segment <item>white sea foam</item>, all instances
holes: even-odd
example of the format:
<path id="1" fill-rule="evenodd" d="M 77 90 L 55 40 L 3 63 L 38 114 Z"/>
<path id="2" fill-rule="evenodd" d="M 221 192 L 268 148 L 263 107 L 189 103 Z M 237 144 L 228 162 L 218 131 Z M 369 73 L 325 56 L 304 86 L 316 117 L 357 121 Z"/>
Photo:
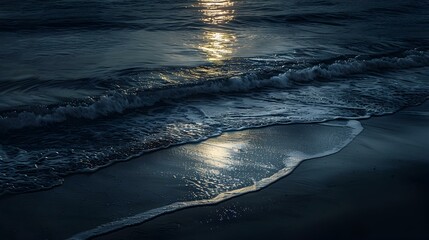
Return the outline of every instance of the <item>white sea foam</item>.
<path id="1" fill-rule="evenodd" d="M 285 73 L 273 78 L 281 83 L 286 79 L 293 81 L 303 82 L 316 80 L 321 78 L 326 79 L 331 79 L 337 77 L 341 77 L 356 74 L 363 74 L 372 71 L 382 71 L 400 69 L 405 69 L 413 67 L 425 66 L 429 64 L 429 53 L 422 51 L 408 51 L 406 55 L 402 57 L 384 57 L 365 60 L 360 60 L 357 58 L 344 61 L 338 61 L 329 65 L 319 65 L 300 70 L 290 70 Z"/>
<path id="2" fill-rule="evenodd" d="M 162 101 L 167 101 L 173 99 L 178 99 L 203 94 L 209 94 L 239 92 L 245 92 L 264 87 L 284 88 L 295 82 L 309 82 L 317 80 L 341 78 L 356 74 L 363 74 L 375 71 L 379 72 L 381 71 L 388 72 L 393 70 L 427 66 L 429 65 L 429 53 L 425 51 L 418 51 L 414 50 L 406 52 L 404 56 L 400 57 L 385 57 L 362 60 L 355 58 L 335 62 L 331 64 L 322 64 L 302 69 L 291 69 L 284 73 L 266 79 L 262 79 L 254 74 L 249 74 L 241 76 L 233 77 L 223 80 L 214 80 L 196 84 L 148 91 L 135 91 L 119 90 L 110 92 L 91 103 L 83 103 L 80 105 L 69 105 L 54 107 L 46 113 L 42 113 L 26 111 L 0 116 L 0 130 L 17 129 L 32 126 L 43 126 L 52 123 L 56 123 L 65 121 L 71 118 L 94 119 L 105 116 L 121 113 L 129 109 L 151 106 Z"/>
<path id="3" fill-rule="evenodd" d="M 350 135 L 338 145 L 333 146 L 330 149 L 312 154 L 308 154 L 300 152 L 293 152 L 288 154 L 289 156 L 284 159 L 284 167 L 277 172 L 270 176 L 259 180 L 260 181 L 254 181 L 253 185 L 221 193 L 213 198 L 191 201 L 177 202 L 128 217 L 101 225 L 95 228 L 75 235 L 69 238 L 75 240 L 82 239 L 86 239 L 108 233 L 126 227 L 142 223 L 164 214 L 173 212 L 181 209 L 205 205 L 211 205 L 248 193 L 260 190 L 291 173 L 302 161 L 331 155 L 338 152 L 349 144 L 363 129 L 363 128 L 359 121 L 354 120 L 350 120 L 345 124 L 338 122 L 329 123 L 329 126 L 338 127 L 344 127 L 351 128 Z"/>

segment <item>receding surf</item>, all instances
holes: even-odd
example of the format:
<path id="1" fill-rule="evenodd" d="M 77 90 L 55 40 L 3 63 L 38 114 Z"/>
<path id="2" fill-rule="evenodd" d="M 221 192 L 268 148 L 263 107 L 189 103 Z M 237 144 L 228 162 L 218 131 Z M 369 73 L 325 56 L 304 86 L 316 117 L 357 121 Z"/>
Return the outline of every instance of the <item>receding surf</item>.
<path id="1" fill-rule="evenodd" d="M 163 177 L 169 178 L 164 174 L 170 172 L 185 182 L 191 182 L 185 196 L 176 196 L 180 199 L 186 198 L 186 201 L 177 201 L 127 217 L 101 225 L 95 228 L 75 235 L 70 239 L 85 239 L 147 221 L 163 214 L 190 207 L 213 204 L 247 193 L 259 190 L 292 172 L 302 161 L 334 154 L 348 145 L 363 129 L 359 121 L 350 120 L 348 121 L 337 121 L 321 124 L 305 124 L 278 126 L 262 129 L 256 129 L 227 133 L 198 144 L 188 144 L 169 149 L 176 156 L 181 156 L 180 162 L 172 158 L 168 164 L 162 163 Z M 170 171 L 164 166 L 174 166 L 174 171 Z M 156 166 L 152 171 L 157 171 Z M 280 132 L 277 128 L 283 128 Z M 182 183 L 178 182 L 177 187 Z M 177 185 L 168 187 L 173 188 Z"/>
<path id="2" fill-rule="evenodd" d="M 426 80 L 429 70 L 429 56 L 426 50 L 408 50 L 379 56 L 343 56 L 340 60 L 334 59 L 296 64 L 280 57 L 275 62 L 242 58 L 226 61 L 222 66 L 212 65 L 190 68 L 173 68 L 148 71 L 130 70 L 118 73 L 116 81 L 110 82 L 101 81 L 96 84 L 117 89 L 107 91 L 106 95 L 48 105 L 41 104 L 17 108 L 11 103 L 11 109 L 0 112 L 0 131 L 5 137 L 0 137 L 0 173 L 4 175 L 0 180 L 0 195 L 35 191 L 61 185 L 65 176 L 75 173 L 93 171 L 115 162 L 127 160 L 147 152 L 189 142 L 197 142 L 220 134 L 227 131 L 290 123 L 311 123 L 337 119 L 360 119 L 394 112 L 406 106 L 417 104 L 425 100 L 429 91 L 429 84 Z M 153 76 L 180 76 L 181 80 L 173 83 L 158 82 L 149 84 Z M 109 86 L 118 82 L 123 85 Z M 206 72 L 216 72 L 207 76 Z M 47 82 L 47 87 L 55 83 Z M 16 90 L 12 87 L 8 92 Z M 252 67 L 251 71 L 245 70 Z"/>

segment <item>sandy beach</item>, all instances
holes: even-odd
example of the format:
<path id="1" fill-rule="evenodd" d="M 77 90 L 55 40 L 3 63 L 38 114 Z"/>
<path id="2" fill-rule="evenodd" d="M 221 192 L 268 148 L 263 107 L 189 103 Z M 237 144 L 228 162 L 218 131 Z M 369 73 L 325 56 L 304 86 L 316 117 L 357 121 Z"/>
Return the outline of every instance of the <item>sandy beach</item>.
<path id="1" fill-rule="evenodd" d="M 296 0 L 190 0 L 172 1 L 128 0 L 124 1 L 84 0 L 20 1 L 0 1 L 1 38 L 0 59 L 0 240 L 165 239 L 414 239 L 429 240 L 429 1 L 380 0 L 376 1 Z"/>
<path id="2" fill-rule="evenodd" d="M 429 235 L 429 208 L 426 204 L 429 200 L 428 121 L 429 103 L 406 109 L 393 115 L 377 117 L 361 121 L 364 130 L 348 145 L 336 154 L 303 162 L 288 176 L 262 190 L 234 198 L 216 205 L 189 208 L 163 215 L 142 224 L 130 227 L 101 236 L 96 239 L 227 239 L 242 238 L 259 239 L 263 237 L 286 237 L 294 239 L 426 239 Z M 80 174 L 68 177 L 63 185 L 46 191 L 0 197 L 0 231 L 5 239 L 64 239 L 106 223 L 131 216 L 146 210 L 168 203 L 173 200 L 169 196 L 179 197 L 186 192 L 186 186 L 179 190 L 180 180 L 157 175 L 149 165 L 160 164 L 165 170 L 165 165 L 170 163 L 169 158 L 189 164 L 185 153 L 179 149 L 188 149 L 188 144 L 148 154 L 130 161 L 114 165 L 91 174 Z M 234 132 L 197 144 L 192 144 L 190 154 L 194 155 L 209 142 L 218 144 L 247 137 L 277 142 L 288 132 L 300 132 L 311 137 L 312 128 L 319 136 L 323 129 L 316 126 L 297 124 Z M 260 148 L 282 148 L 282 141 L 274 146 L 265 146 L 259 141 Z"/>
<path id="3" fill-rule="evenodd" d="M 193 208 L 162 216 L 144 224 L 122 230 L 96 239 L 250 239 L 275 238 L 300 239 L 427 239 L 429 235 L 429 208 L 427 204 L 429 197 L 429 175 L 428 142 L 429 130 L 427 126 L 429 103 L 422 106 L 406 109 L 391 116 L 376 117 L 362 122 L 365 129 L 353 142 L 339 153 L 326 157 L 303 162 L 291 175 L 258 192 L 248 194 L 214 206 Z"/>

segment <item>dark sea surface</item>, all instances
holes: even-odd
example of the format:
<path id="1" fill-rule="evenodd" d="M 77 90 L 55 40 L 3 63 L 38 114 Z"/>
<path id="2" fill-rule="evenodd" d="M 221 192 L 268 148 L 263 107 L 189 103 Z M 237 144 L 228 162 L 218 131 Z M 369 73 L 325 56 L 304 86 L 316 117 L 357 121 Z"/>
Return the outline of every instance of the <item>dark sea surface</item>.
<path id="1" fill-rule="evenodd" d="M 395 112 L 404 107 L 421 103 L 429 96 L 429 1 L 351 1 L 245 0 L 241 1 L 223 0 L 96 0 L 14 1 L 2 0 L 0 7 L 0 194 L 20 193 L 48 188 L 61 184 L 66 175 L 94 170 L 117 161 L 126 160 L 145 152 L 183 143 L 194 142 L 229 131 L 279 124 L 319 122 L 336 119 L 358 119 Z"/>
<path id="2" fill-rule="evenodd" d="M 45 217 L 58 209 L 64 214 L 80 209 L 75 218 L 49 219 L 43 227 L 37 227 L 38 218 L 29 219 L 2 229 L 9 237 L 58 238 L 70 237 L 84 239 L 145 221 L 161 214 L 185 207 L 213 203 L 264 187 L 290 172 L 303 160 L 336 153 L 349 144 L 362 130 L 359 119 L 393 113 L 403 108 L 424 102 L 429 97 L 429 1 L 374 1 L 254 0 L 56 0 L 48 1 L 34 0 L 16 1 L 2 0 L 0 4 L 0 189 L 1 200 L 8 203 L 8 197 L 26 196 L 16 194 L 46 189 L 61 185 L 67 175 L 94 171 L 118 161 L 124 161 L 139 156 L 139 184 L 134 185 L 130 179 L 118 179 L 130 184 L 128 191 L 135 203 L 130 203 L 125 199 L 99 199 L 100 203 L 83 201 L 62 210 L 57 206 L 51 211 L 41 209 Z M 198 145 L 188 144 L 151 157 L 145 153 L 184 143 L 194 143 L 231 131 L 300 122 L 280 132 L 272 127 L 252 135 L 248 130 L 232 135 L 226 134 Z M 19 235 L 21 225 L 30 230 L 30 235 Z M 275 139 L 251 137 L 264 135 L 264 131 Z M 112 211 L 103 211 L 105 206 L 115 206 Z M 5 213 L 9 206 L 1 205 Z"/>

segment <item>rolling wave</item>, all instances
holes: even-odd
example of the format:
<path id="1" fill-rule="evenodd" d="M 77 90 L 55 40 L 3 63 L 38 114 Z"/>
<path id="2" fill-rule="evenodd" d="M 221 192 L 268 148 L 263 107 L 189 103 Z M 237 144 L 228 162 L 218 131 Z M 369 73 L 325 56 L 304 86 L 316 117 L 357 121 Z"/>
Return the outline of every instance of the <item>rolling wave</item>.
<path id="1" fill-rule="evenodd" d="M 244 74 L 227 78 L 223 78 L 189 84 L 180 84 L 166 87 L 150 89 L 120 89 L 111 91 L 100 97 L 88 99 L 83 102 L 71 103 L 62 105 L 39 107 L 39 111 L 18 110 L 3 112 L 0 116 L 0 126 L 1 131 L 31 127 L 45 126 L 54 123 L 60 123 L 72 119 L 95 119 L 123 113 L 128 110 L 153 106 L 162 102 L 192 97 L 205 94 L 214 95 L 222 93 L 242 93 L 264 88 L 284 89 L 297 84 L 308 84 L 314 81 L 332 81 L 354 75 L 365 74 L 380 74 L 392 71 L 429 66 L 429 52 L 420 50 L 408 50 L 397 56 L 387 56 L 372 58 L 358 56 L 343 60 L 337 60 L 331 63 L 322 63 L 300 69 L 290 69 L 274 76 L 265 73 L 261 78 L 261 74 L 255 73 Z M 263 58 L 256 61 L 264 61 Z"/>

